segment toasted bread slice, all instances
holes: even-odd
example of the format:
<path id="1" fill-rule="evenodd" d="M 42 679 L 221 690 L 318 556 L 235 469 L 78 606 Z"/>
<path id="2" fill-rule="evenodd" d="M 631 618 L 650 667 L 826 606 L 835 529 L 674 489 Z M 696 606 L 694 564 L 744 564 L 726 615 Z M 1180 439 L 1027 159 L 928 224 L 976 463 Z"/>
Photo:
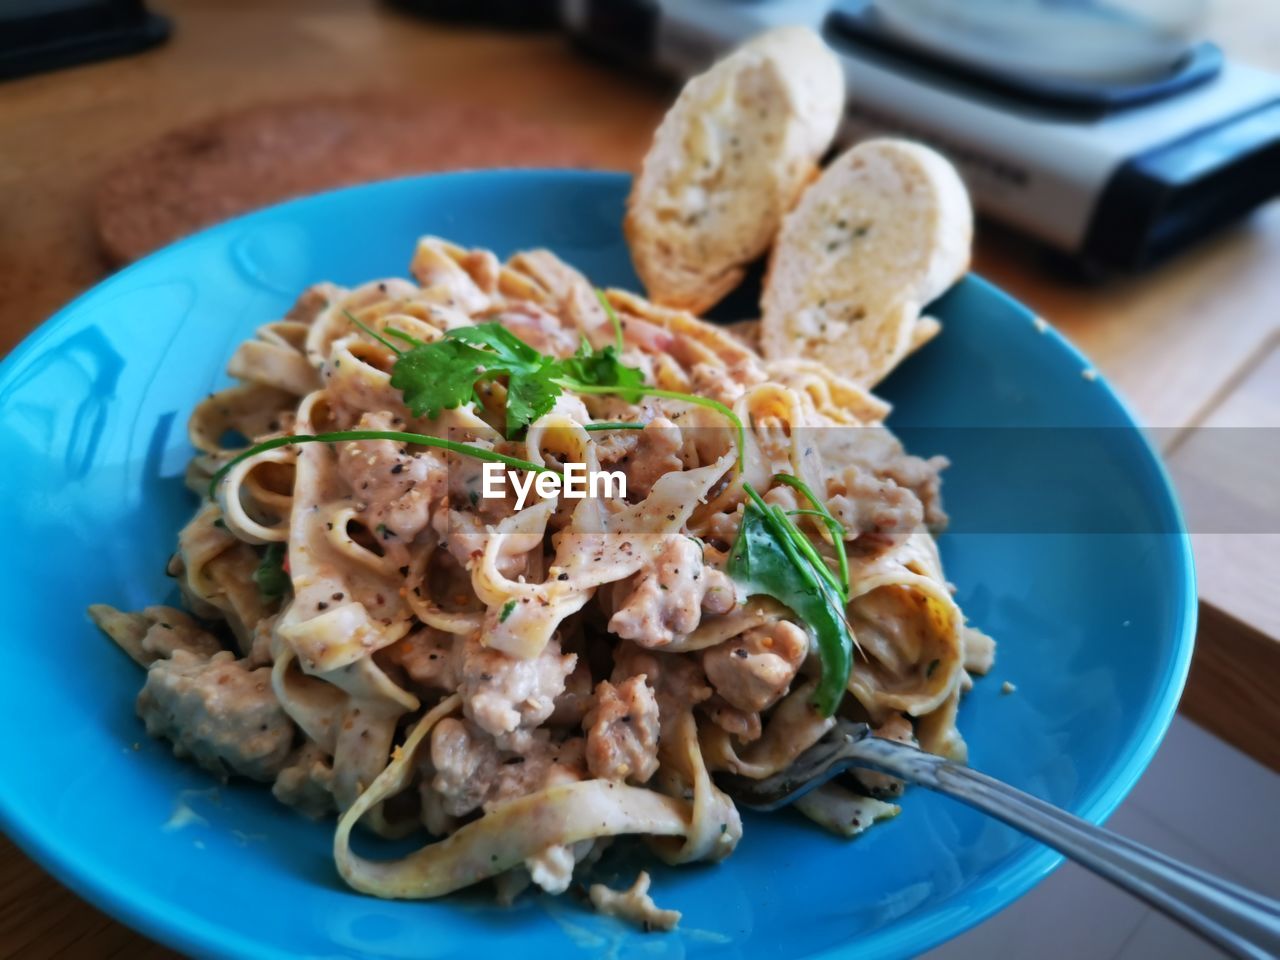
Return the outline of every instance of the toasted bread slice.
<path id="1" fill-rule="evenodd" d="M 660 304 L 701 314 L 741 282 L 745 266 L 768 250 L 784 215 L 816 173 L 816 162 L 832 141 L 843 107 L 844 85 L 839 63 L 821 38 L 807 27 L 782 27 L 765 32 L 687 83 L 659 127 L 630 195 L 624 226 L 633 260 L 650 298 Z"/>
<path id="2" fill-rule="evenodd" d="M 921 316 L 920 310 L 964 274 L 969 263 L 974 218 L 967 194 L 954 168 L 938 154 L 924 146 L 900 140 L 878 139 L 859 143 L 833 162 L 804 194 L 784 223 L 770 260 L 762 302 L 762 351 L 767 358 L 802 357 L 818 360 L 864 387 L 880 381 L 908 352 L 931 338 L 940 329 L 936 320 Z"/>

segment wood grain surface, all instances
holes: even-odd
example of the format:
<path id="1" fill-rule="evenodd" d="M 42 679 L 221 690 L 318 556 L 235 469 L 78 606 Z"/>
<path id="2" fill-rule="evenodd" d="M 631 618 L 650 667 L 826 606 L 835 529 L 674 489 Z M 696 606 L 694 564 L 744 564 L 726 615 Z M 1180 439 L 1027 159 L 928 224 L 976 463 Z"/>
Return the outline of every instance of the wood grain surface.
<path id="1" fill-rule="evenodd" d="M 437 99 L 483 111 L 499 107 L 570 141 L 590 165 L 634 170 L 672 91 L 585 59 L 554 34 L 513 34 L 429 25 L 365 0 L 255 0 L 154 0 L 175 22 L 172 42 L 141 55 L 0 84 L 0 354 L 109 270 L 93 231 L 93 185 L 129 152 L 179 126 L 270 101 L 376 92 Z M 1197 465 L 1191 427 L 1225 422 L 1277 428 L 1280 379 L 1274 372 L 1280 302 L 1280 205 L 1275 204 L 1152 274 L 1102 286 L 1082 286 L 1052 275 L 1017 241 L 980 231 L 975 267 L 1030 305 L 1075 341 L 1150 425 L 1172 428 L 1159 434 L 1175 465 Z M 1197 540 L 1205 615 L 1186 703 L 1193 718 L 1273 766 L 1280 764 L 1278 701 L 1280 654 L 1274 597 L 1280 572 L 1277 538 L 1216 535 Z M 168 953 L 112 921 L 60 886 L 4 840 L 0 844 L 0 956 L 153 957 Z M 1235 56 L 1280 70 L 1280 15 L 1253 0 L 1216 0 L 1208 31 Z M 1275 464 L 1262 464 L 1258 474 L 1231 480 L 1230 487 L 1274 481 Z"/>

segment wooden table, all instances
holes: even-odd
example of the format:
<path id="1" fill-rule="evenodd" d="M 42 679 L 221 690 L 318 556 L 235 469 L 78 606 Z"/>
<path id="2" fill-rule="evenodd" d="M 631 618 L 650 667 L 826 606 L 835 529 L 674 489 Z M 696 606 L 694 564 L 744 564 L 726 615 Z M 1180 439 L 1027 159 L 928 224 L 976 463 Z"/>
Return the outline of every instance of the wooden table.
<path id="1" fill-rule="evenodd" d="M 669 92 L 577 57 L 559 37 L 434 27 L 355 0 L 264 0 L 231 6 L 216 0 L 155 0 L 176 21 L 173 41 L 147 54 L 0 84 L 0 354 L 107 271 L 91 232 L 89 204 L 94 179 L 128 149 L 181 123 L 267 99 L 371 89 L 413 90 L 476 104 L 502 103 L 589 146 L 599 165 L 634 169 L 669 98 Z M 1048 276 L 1014 242 L 988 237 L 979 242 L 976 268 L 1035 308 L 1082 347 L 1150 425 L 1171 428 L 1159 434 L 1171 464 L 1205 483 L 1249 496 L 1274 480 L 1263 463 L 1239 476 L 1219 477 L 1197 462 L 1195 425 L 1280 426 L 1280 205 L 1275 205 L 1152 275 L 1102 287 L 1084 288 Z M 1274 767 L 1280 768 L 1280 607 L 1271 600 L 1280 577 L 1280 536 L 1198 536 L 1203 615 L 1196 660 L 1183 707 L 1193 718 Z M 154 956 L 166 952 L 111 921 L 60 887 L 3 840 L 0 844 L 0 955 Z M 1210 33 L 1238 57 L 1280 69 L 1280 17 L 1263 18 L 1253 0 L 1216 0 Z"/>

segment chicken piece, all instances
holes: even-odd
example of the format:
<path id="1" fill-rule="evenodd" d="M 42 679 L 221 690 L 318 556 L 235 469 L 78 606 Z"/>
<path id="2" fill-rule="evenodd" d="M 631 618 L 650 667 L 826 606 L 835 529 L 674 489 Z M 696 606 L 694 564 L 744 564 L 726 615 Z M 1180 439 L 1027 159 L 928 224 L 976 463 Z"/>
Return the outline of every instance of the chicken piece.
<path id="1" fill-rule="evenodd" d="M 581 335 L 575 330 L 566 328 L 558 316 L 529 301 L 512 303 L 496 313 L 485 316 L 484 321 L 496 321 L 540 353 L 560 357 L 570 357 L 579 346 Z"/>
<path id="2" fill-rule="evenodd" d="M 642 499 L 648 495 L 657 479 L 667 473 L 684 469 L 682 454 L 683 434 L 673 421 L 665 417 L 659 416 L 650 421 L 639 434 L 634 450 L 620 458 L 618 462 L 627 474 L 627 494 L 632 501 Z"/>
<path id="3" fill-rule="evenodd" d="M 566 679 L 577 663 L 576 654 L 562 654 L 559 640 L 553 637 L 537 656 L 527 659 L 516 658 L 482 645 L 478 637 L 469 637 L 464 644 L 459 688 L 466 716 L 482 729 L 497 739 L 500 747 L 509 748 L 518 744 L 524 734 L 546 721 L 553 712 L 556 698 L 565 690 Z"/>
<path id="4" fill-rule="evenodd" d="M 924 459 L 906 453 L 898 440 L 886 431 L 859 429 L 859 443 L 854 452 L 857 461 L 842 472 L 835 483 L 828 507 L 852 536 L 871 535 L 873 540 L 896 534 L 904 535 L 925 528 L 935 532 L 945 527 L 947 518 L 941 504 L 940 473 L 949 463 L 941 456 Z"/>
<path id="5" fill-rule="evenodd" d="M 713 692 L 697 659 L 683 654 L 652 653 L 624 640 L 615 650 L 611 683 L 618 685 L 635 675 L 644 675 L 654 691 L 658 707 L 662 737 L 672 734 L 672 725 L 682 711 L 691 709 L 712 696 Z"/>
<path id="6" fill-rule="evenodd" d="M 497 748 L 492 738 L 470 723 L 450 717 L 440 720 L 431 732 L 430 757 L 434 775 L 431 781 L 432 788 L 440 798 L 443 811 L 451 816 L 461 817 L 480 807 L 494 784 L 500 760 Z"/>
<path id="7" fill-rule="evenodd" d="M 249 669 L 226 650 L 207 660 L 180 648 L 168 659 L 156 660 L 148 670 L 147 679 L 137 699 L 137 709 L 151 736 L 170 739 L 176 756 L 190 756 L 201 766 L 219 776 L 240 775 L 271 783 L 288 760 L 294 737 L 294 726 L 274 696 L 270 668 Z"/>
<path id="8" fill-rule="evenodd" d="M 704 564 L 702 546 L 691 538 L 680 534 L 666 537 L 653 559 L 633 580 L 634 588 L 610 618 L 608 629 L 617 636 L 650 648 L 660 648 L 696 629 L 704 611 L 717 614 L 727 612 L 736 600 L 732 582 L 724 572 Z"/>
<path id="9" fill-rule="evenodd" d="M 584 758 L 585 743 L 582 737 L 573 737 L 558 742 L 541 733 L 529 738 L 518 753 L 503 753 L 491 789 L 484 802 L 485 811 L 505 801 L 518 798 L 551 786 L 578 781 L 585 778 L 587 771 Z"/>
<path id="10" fill-rule="evenodd" d="M 747 391 L 740 377 L 733 376 L 732 372 L 721 366 L 705 362 L 694 363 L 690 370 L 691 392 L 716 400 L 730 407 Z"/>
<path id="11" fill-rule="evenodd" d="M 308 287 L 298 298 L 285 315 L 284 319 L 307 324 L 312 323 L 319 314 L 344 293 L 342 289 L 329 282 L 321 282 Z"/>
<path id="12" fill-rule="evenodd" d="M 96 604 L 89 607 L 89 614 L 97 626 L 101 629 L 140 665 L 148 666 L 157 659 L 168 659 L 177 650 L 185 650 L 203 661 L 224 649 L 216 638 L 198 626 L 192 618 L 181 610 L 165 606 L 151 606 L 138 613 L 127 613 L 107 605 Z"/>
<path id="13" fill-rule="evenodd" d="M 731 705 L 718 694 L 714 694 L 698 708 L 717 726 L 744 742 L 754 741 L 762 735 L 762 722 L 758 712 L 743 711 Z"/>
<path id="14" fill-rule="evenodd" d="M 747 630 L 742 634 L 703 652 L 702 663 L 708 679 L 719 695 L 730 705 L 745 712 L 759 712 L 777 702 L 788 690 L 808 651 L 808 636 L 802 629 L 786 620 Z"/>
<path id="15" fill-rule="evenodd" d="M 599 913 L 618 917 L 639 927 L 647 932 L 654 930 L 670 931 L 676 927 L 683 915 L 678 911 L 658 908 L 649 893 L 650 878 L 647 872 L 641 870 L 633 886 L 624 891 L 616 891 L 602 884 L 593 884 L 589 889 L 589 899 Z"/>
<path id="16" fill-rule="evenodd" d="M 458 686 L 458 651 L 463 642 L 457 636 L 429 627 L 423 627 L 387 648 L 386 654 L 388 659 L 402 668 L 415 685 L 425 690 L 437 690 L 452 691 Z"/>
<path id="17" fill-rule="evenodd" d="M 583 723 L 586 734 L 586 763 L 593 777 L 644 784 L 653 776 L 658 766 L 657 749 L 660 732 L 660 715 L 656 698 L 643 673 L 628 678 L 616 686 L 608 681 L 601 681 L 596 687 L 594 704 Z"/>
<path id="18" fill-rule="evenodd" d="M 331 758 L 312 741 L 308 740 L 290 756 L 286 764 L 277 775 L 271 791 L 278 801 L 295 808 L 310 818 L 321 819 L 333 813 L 336 808 L 333 793 L 333 772 Z"/>
<path id="19" fill-rule="evenodd" d="M 548 721 L 548 725 L 578 728 L 593 702 L 592 679 L 591 668 L 584 657 L 580 657 L 572 673 L 568 676 L 564 691 L 556 698 L 554 710 Z"/>
<path id="20" fill-rule="evenodd" d="M 251 668 L 271 665 L 273 661 L 271 648 L 274 631 L 281 614 L 277 613 L 261 619 L 253 625 L 250 646 L 245 658 L 246 664 Z"/>

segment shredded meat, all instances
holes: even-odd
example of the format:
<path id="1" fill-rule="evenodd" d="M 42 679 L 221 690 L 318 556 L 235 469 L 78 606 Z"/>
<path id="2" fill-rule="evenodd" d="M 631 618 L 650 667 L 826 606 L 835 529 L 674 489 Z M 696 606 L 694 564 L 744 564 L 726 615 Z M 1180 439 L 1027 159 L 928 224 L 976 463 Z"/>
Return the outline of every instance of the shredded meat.
<path id="1" fill-rule="evenodd" d="M 906 453 L 899 441 L 886 431 L 859 430 L 859 443 L 856 462 L 844 470 L 832 487 L 829 509 L 853 536 L 867 536 L 873 546 L 893 534 L 905 534 L 925 528 L 937 532 L 945 527 L 947 518 L 941 504 L 940 473 L 949 463 L 941 456 L 924 459 Z"/>
<path id="2" fill-rule="evenodd" d="M 425 690 L 438 690 L 451 691 L 458 686 L 458 650 L 462 641 L 454 635 L 429 627 L 422 627 L 386 649 L 387 659 L 402 667 L 414 684 Z"/>
<path id="3" fill-rule="evenodd" d="M 450 816 L 463 816 L 477 809 L 488 795 L 497 774 L 499 759 L 498 751 L 493 739 L 469 723 L 453 718 L 445 718 L 437 723 L 431 734 L 430 754 L 432 766 L 435 772 L 431 785 L 441 799 L 441 808 Z"/>
<path id="4" fill-rule="evenodd" d="M 691 384 L 691 392 L 703 396 L 709 397 L 731 407 L 747 391 L 741 379 L 735 377 L 724 367 L 705 362 L 694 363 L 690 370 Z"/>
<path id="5" fill-rule="evenodd" d="M 584 657 L 579 657 L 577 664 L 567 679 L 564 691 L 556 698 L 553 712 L 547 723 L 552 726 L 566 726 L 575 728 L 579 726 L 593 702 L 591 669 Z"/>
<path id="6" fill-rule="evenodd" d="M 603 914 L 616 916 L 640 927 L 645 931 L 660 930 L 669 931 L 676 927 L 683 915 L 678 911 L 658 908 L 649 893 L 650 878 L 647 872 L 641 871 L 632 887 L 624 891 L 615 891 L 602 884 L 593 884 L 589 889 L 589 898 L 594 907 Z"/>
<path id="7" fill-rule="evenodd" d="M 259 620 L 253 627 L 250 647 L 246 657 L 247 664 L 251 667 L 267 666 L 272 665 L 273 659 L 271 651 L 272 637 L 280 614 L 274 614 Z"/>
<path id="8" fill-rule="evenodd" d="M 581 335 L 575 330 L 566 328 L 559 317 L 531 302 L 514 302 L 496 314 L 486 316 L 485 320 L 496 320 L 526 343 L 542 353 L 561 357 L 569 357 L 578 347 Z"/>
<path id="9" fill-rule="evenodd" d="M 501 750 L 494 738 L 469 721 L 446 717 L 432 730 L 430 748 L 430 787 L 439 810 L 448 817 L 462 817 L 482 807 L 487 810 L 500 803 L 523 796 L 552 785 L 582 779 L 586 772 L 583 758 L 585 742 L 580 738 L 571 738 L 557 743 L 544 734 L 530 736 L 518 752 Z"/>
<path id="10" fill-rule="evenodd" d="M 703 652 L 702 663 L 708 679 L 719 695 L 730 705 L 745 712 L 759 712 L 777 702 L 787 691 L 808 651 L 808 636 L 802 629 L 787 621 L 777 622 L 750 629 L 738 636 Z"/>
<path id="11" fill-rule="evenodd" d="M 125 613 L 107 605 L 92 605 L 89 612 L 95 623 L 141 665 L 148 666 L 157 659 L 168 659 L 178 650 L 185 650 L 203 661 L 224 649 L 216 638 L 201 628 L 188 614 L 175 608 L 164 606 L 149 606 L 140 613 Z"/>
<path id="12" fill-rule="evenodd" d="M 584 740 L 578 736 L 558 742 L 535 734 L 519 753 L 503 755 L 490 791 L 485 800 L 486 810 L 500 803 L 558 784 L 578 781 L 585 777 Z"/>
<path id="13" fill-rule="evenodd" d="M 682 711 L 691 709 L 711 697 L 713 692 L 698 661 L 693 656 L 650 652 L 625 641 L 616 646 L 611 681 L 616 685 L 636 675 L 644 675 L 654 690 L 658 706 L 662 736 L 670 736 L 672 725 Z"/>
<path id="14" fill-rule="evenodd" d="M 681 535 L 668 535 L 654 558 L 633 580 L 634 588 L 609 620 L 609 630 L 620 637 L 650 648 L 665 646 L 677 638 L 691 633 L 699 624 L 704 608 L 713 613 L 728 612 L 734 601 L 734 588 L 726 573 L 704 564 L 702 546 L 691 538 Z"/>
<path id="15" fill-rule="evenodd" d="M 683 469 L 684 463 L 681 455 L 683 447 L 683 434 L 672 420 L 659 416 L 650 421 L 640 433 L 634 449 L 621 459 L 627 478 L 628 497 L 633 500 L 642 499 L 648 495 L 656 481 L 665 474 Z"/>
<path id="16" fill-rule="evenodd" d="M 171 658 L 153 662 L 136 705 L 150 735 L 171 740 L 176 756 L 191 756 L 199 765 L 224 778 L 233 773 L 266 782 L 272 781 L 288 759 L 295 730 L 273 693 L 269 668 L 248 669 L 229 652 L 220 652 L 206 661 L 185 650 L 175 650 Z"/>
<path id="17" fill-rule="evenodd" d="M 727 732 L 745 742 L 755 741 L 762 735 L 762 722 L 758 712 L 744 711 L 733 706 L 718 694 L 714 695 L 699 707 L 700 711 L 715 724 Z"/>
<path id="18" fill-rule="evenodd" d="M 553 711 L 556 698 L 564 691 L 567 677 L 574 669 L 577 659 L 575 654 L 562 655 L 559 641 L 553 638 L 536 657 L 519 659 L 482 645 L 478 637 L 470 637 L 464 644 L 459 688 L 467 717 L 488 733 L 498 738 L 501 746 L 511 746 L 521 739 L 514 734 L 525 733 L 546 721 Z"/>
<path id="19" fill-rule="evenodd" d="M 339 297 L 342 291 L 335 285 L 326 281 L 307 287 L 285 315 L 285 319 L 310 324 L 322 310 Z"/>
<path id="20" fill-rule="evenodd" d="M 335 808 L 333 792 L 333 772 L 331 760 L 314 742 L 308 740 L 290 756 L 286 764 L 278 773 L 272 788 L 273 795 L 280 801 L 297 809 L 305 815 L 314 819 L 320 819 L 332 813 Z"/>
<path id="21" fill-rule="evenodd" d="M 596 688 L 594 705 L 585 718 L 587 766 L 593 777 L 643 784 L 651 778 L 658 768 L 657 748 L 660 731 L 659 709 L 655 695 L 643 673 L 628 678 L 616 686 L 608 681 L 601 681 Z"/>
<path id="22" fill-rule="evenodd" d="M 639 432 L 630 430 L 600 432 L 594 436 L 598 461 L 603 469 L 614 469 L 632 459 L 639 441 Z"/>

